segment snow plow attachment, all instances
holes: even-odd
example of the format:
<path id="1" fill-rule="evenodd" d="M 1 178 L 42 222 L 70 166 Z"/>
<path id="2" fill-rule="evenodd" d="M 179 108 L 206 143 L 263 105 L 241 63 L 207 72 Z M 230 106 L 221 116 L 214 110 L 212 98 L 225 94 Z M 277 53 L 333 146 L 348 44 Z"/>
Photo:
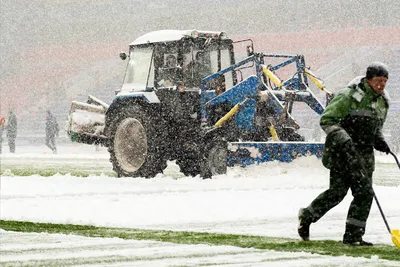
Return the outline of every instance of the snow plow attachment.
<path id="1" fill-rule="evenodd" d="M 324 143 L 294 142 L 231 142 L 228 147 L 228 166 L 238 165 L 242 166 L 246 166 L 275 160 L 283 162 L 290 162 L 295 159 L 300 157 L 311 156 L 322 157 Z"/>
<path id="2" fill-rule="evenodd" d="M 76 101 L 72 101 L 70 112 L 68 118 L 67 129 L 67 133 L 71 141 L 80 143 L 89 144 L 104 144 L 107 139 L 103 134 L 105 123 L 105 113 L 108 108 L 108 105 L 102 101 L 90 95 L 89 95 L 86 103 Z"/>
<path id="3" fill-rule="evenodd" d="M 218 72 L 203 79 L 202 90 L 205 100 L 205 111 L 223 109 L 227 107 L 231 110 L 223 112 L 219 115 L 220 119 L 211 126 L 219 128 L 224 127 L 228 137 L 228 166 L 239 165 L 244 166 L 277 160 L 283 162 L 290 162 L 298 157 L 311 156 L 322 157 L 324 146 L 323 142 L 305 142 L 305 137 L 298 133 L 300 126 L 296 119 L 293 110 L 294 103 L 304 103 L 316 113 L 321 115 L 325 109 L 323 104 L 314 94 L 308 86 L 308 76 L 327 96 L 327 101 L 332 98 L 332 94 L 328 91 L 320 80 L 305 68 L 304 57 L 300 55 L 287 55 L 261 54 L 252 55 L 232 66 Z M 216 80 L 233 69 L 240 68 L 252 61 L 257 69 L 256 75 L 252 75 L 217 95 L 209 96 L 212 91 L 207 86 L 214 79 Z M 297 72 L 286 80 L 280 78 L 276 73 L 280 68 L 295 63 Z M 277 60 L 276 65 L 264 63 L 272 58 Z M 212 117 L 215 113 L 211 113 L 211 121 L 215 121 Z M 206 121 L 209 114 L 205 112 Z"/>
<path id="4" fill-rule="evenodd" d="M 283 162 L 290 162 L 296 158 L 313 155 L 319 158 L 322 157 L 324 145 L 324 143 L 308 142 L 280 141 L 275 127 L 272 124 L 269 128 L 272 140 L 267 142 L 231 142 L 228 148 L 228 157 L 227 161 L 229 166 L 237 165 L 244 166 L 277 160 Z M 244 99 L 241 103 L 237 104 L 224 116 L 215 124 L 215 127 L 219 127 L 225 122 L 237 114 L 242 106 L 245 105 L 248 99 Z"/>

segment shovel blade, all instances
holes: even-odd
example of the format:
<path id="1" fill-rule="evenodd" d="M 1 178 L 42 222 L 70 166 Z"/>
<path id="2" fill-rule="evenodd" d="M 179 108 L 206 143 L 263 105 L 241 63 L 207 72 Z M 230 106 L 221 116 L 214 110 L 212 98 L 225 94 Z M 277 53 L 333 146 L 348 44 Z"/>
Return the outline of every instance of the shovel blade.
<path id="1" fill-rule="evenodd" d="M 395 246 L 400 248 L 400 230 L 396 229 L 397 230 L 391 230 L 392 240 L 392 241 Z"/>

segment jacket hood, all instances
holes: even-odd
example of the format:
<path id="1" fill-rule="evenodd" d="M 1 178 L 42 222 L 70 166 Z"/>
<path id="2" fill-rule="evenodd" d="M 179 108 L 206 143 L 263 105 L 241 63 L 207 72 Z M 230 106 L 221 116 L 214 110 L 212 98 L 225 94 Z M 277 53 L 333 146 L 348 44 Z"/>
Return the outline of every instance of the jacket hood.
<path id="1" fill-rule="evenodd" d="M 358 76 L 354 78 L 348 83 L 347 87 L 351 87 L 355 85 L 357 85 L 361 82 L 364 77 L 365 79 L 365 76 Z"/>

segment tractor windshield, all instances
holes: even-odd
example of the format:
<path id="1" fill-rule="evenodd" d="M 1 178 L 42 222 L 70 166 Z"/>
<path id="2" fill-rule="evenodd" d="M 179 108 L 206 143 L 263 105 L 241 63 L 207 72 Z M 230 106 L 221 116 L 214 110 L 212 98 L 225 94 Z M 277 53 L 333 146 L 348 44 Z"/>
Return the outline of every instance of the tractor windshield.
<path id="1" fill-rule="evenodd" d="M 135 91 L 142 91 L 147 89 L 148 84 L 154 84 L 154 71 L 149 70 L 154 69 L 152 57 L 153 53 L 153 46 L 148 46 L 146 47 L 135 47 L 131 50 L 124 81 L 124 84 L 122 90 Z"/>
<path id="2" fill-rule="evenodd" d="M 225 68 L 229 67 L 232 63 L 231 58 L 229 47 L 229 43 L 225 44 L 221 42 L 212 42 L 205 48 L 195 43 L 192 49 L 185 54 L 184 57 L 186 60 L 184 63 L 183 69 L 185 70 L 185 85 L 192 87 L 199 87 L 202 79 Z M 223 75 L 226 82 L 226 86 L 230 87 L 233 86 L 233 82 L 232 73 L 228 72 Z"/>

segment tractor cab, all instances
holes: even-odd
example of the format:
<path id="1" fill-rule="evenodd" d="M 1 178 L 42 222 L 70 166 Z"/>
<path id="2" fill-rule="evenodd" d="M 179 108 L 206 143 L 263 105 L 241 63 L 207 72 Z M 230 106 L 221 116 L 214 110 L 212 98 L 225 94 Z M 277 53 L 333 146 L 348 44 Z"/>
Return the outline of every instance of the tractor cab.
<path id="1" fill-rule="evenodd" d="M 167 30 L 148 33 L 138 38 L 129 45 L 129 57 L 125 53 L 121 53 L 121 59 L 129 59 L 121 92 L 153 91 L 158 89 L 171 88 L 179 89 L 180 91 L 189 90 L 199 90 L 202 79 L 234 64 L 234 57 L 232 40 L 228 38 L 224 32 L 209 32 L 193 30 L 191 31 Z M 223 74 L 224 87 L 231 88 L 236 82 L 236 76 L 234 71 Z M 211 84 L 210 89 L 216 89 Z"/>

